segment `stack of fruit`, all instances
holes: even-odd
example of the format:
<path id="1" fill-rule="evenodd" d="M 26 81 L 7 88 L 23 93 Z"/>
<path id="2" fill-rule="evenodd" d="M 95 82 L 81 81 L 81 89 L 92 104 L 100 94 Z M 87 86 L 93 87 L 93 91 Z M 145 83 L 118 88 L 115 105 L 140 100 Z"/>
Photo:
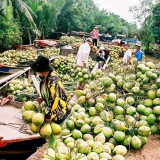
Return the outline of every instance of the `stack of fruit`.
<path id="1" fill-rule="evenodd" d="M 56 135 L 60 134 L 61 130 L 61 127 L 59 125 L 52 122 L 50 123 L 45 123 L 44 112 L 45 108 L 42 103 L 40 106 L 39 103 L 36 101 L 27 101 L 27 103 L 26 101 L 22 107 L 21 111 L 23 120 L 27 123 L 30 124 L 30 128 L 33 133 L 38 133 L 42 136 L 40 137 L 46 138 L 50 137 L 52 135 Z"/>
<path id="2" fill-rule="evenodd" d="M 72 46 L 73 49 L 77 51 L 78 51 L 79 48 L 82 43 L 73 43 Z"/>
<path id="3" fill-rule="evenodd" d="M 8 84 L 7 91 L 7 95 L 15 95 L 13 96 L 17 99 L 15 100 L 18 101 L 23 102 L 31 99 L 35 99 L 36 96 L 38 96 L 35 88 L 32 82 L 33 81 L 31 81 L 26 78 L 19 78 L 18 80 L 18 78 L 13 80 Z"/>
<path id="4" fill-rule="evenodd" d="M 69 81 L 67 82 L 71 81 L 74 81 L 76 77 L 77 80 L 76 74 L 77 76 L 76 65 L 76 59 L 75 55 L 71 54 L 69 55 L 67 57 L 61 56 L 60 55 L 57 59 L 56 58 L 52 64 L 53 68 L 54 67 L 62 81 L 66 81 L 64 82 Z M 89 69 L 92 70 L 95 65 L 95 63 L 90 57 L 89 59 Z"/>
<path id="5" fill-rule="evenodd" d="M 54 61 L 52 64 L 52 65 L 58 73 L 58 74 L 62 81 L 75 81 L 73 80 L 74 76 L 72 73 L 74 72 L 74 69 L 76 64 L 76 60 L 74 55 L 72 54 L 68 55 L 67 57 L 61 56 L 60 56 L 56 59 Z"/>
<path id="6" fill-rule="evenodd" d="M 118 59 L 121 54 L 124 54 L 125 50 L 124 48 L 119 46 L 113 45 L 109 45 L 105 44 L 104 47 L 109 49 L 110 51 L 110 56 L 116 59 Z"/>
<path id="7" fill-rule="evenodd" d="M 56 48 L 52 49 L 46 48 L 46 49 L 42 51 L 38 51 L 38 53 L 37 55 L 37 51 L 32 49 L 26 50 L 10 50 L 6 51 L 1 54 L 0 55 L 0 63 L 1 63 L 8 66 L 15 66 L 17 65 L 19 61 L 24 62 L 22 61 L 33 60 L 37 59 L 38 55 L 43 55 L 49 57 L 49 58 L 59 55 L 59 51 L 61 50 Z"/>
<path id="8" fill-rule="evenodd" d="M 126 74 L 120 72 L 120 71 L 115 74 L 111 73 L 96 78 L 96 79 L 85 85 L 84 90 L 76 90 L 75 93 L 77 97 L 77 101 L 74 102 L 71 115 L 67 119 L 65 124 L 62 129 L 61 136 L 54 145 L 46 150 L 43 160 L 53 159 L 80 160 L 102 160 L 106 159 L 119 160 L 125 160 L 124 156 L 127 154 L 127 148 L 139 149 L 147 143 L 147 137 L 153 134 L 159 133 L 160 129 L 159 125 L 160 121 L 160 71 L 158 67 L 151 62 L 147 62 L 146 64 L 140 64 L 134 63 L 135 70 L 131 70 L 131 73 L 127 72 Z"/>
<path id="9" fill-rule="evenodd" d="M 97 53 L 98 52 L 98 48 L 97 47 L 92 45 L 91 48 L 91 52 Z"/>
<path id="10" fill-rule="evenodd" d="M 65 45 L 72 44 L 76 42 L 76 39 L 72 36 L 63 36 L 60 38 L 60 42 L 59 43 L 63 45 Z"/>

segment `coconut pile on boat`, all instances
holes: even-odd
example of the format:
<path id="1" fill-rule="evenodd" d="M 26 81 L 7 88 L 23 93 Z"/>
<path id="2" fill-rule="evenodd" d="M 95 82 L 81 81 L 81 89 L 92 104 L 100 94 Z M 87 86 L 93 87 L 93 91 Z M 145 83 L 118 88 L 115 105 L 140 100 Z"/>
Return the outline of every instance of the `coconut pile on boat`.
<path id="1" fill-rule="evenodd" d="M 39 51 L 39 52 L 37 55 L 37 51 L 35 49 L 21 50 L 10 50 L 6 51 L 1 54 L 0 55 L 0 63 L 8 66 L 17 66 L 18 64 L 18 62 L 24 62 L 29 60 L 33 60 L 37 59 L 38 55 L 39 55 L 43 55 L 49 57 L 49 58 L 59 55 L 60 48 L 59 50 L 59 48 L 55 48 L 51 49 L 47 48 L 46 49 Z"/>
<path id="2" fill-rule="evenodd" d="M 106 75 L 99 70 L 92 75 L 92 81 L 85 85 L 84 90 L 76 90 L 74 93 L 77 98 L 73 105 L 71 114 L 66 120 L 64 125 L 56 131 L 60 133 L 55 142 L 48 146 L 48 148 L 44 153 L 42 160 L 51 160 L 55 159 L 62 160 L 62 159 L 69 160 L 125 160 L 125 156 L 129 148 L 139 149 L 147 143 L 147 138 L 152 134 L 159 133 L 160 111 L 160 70 L 158 65 L 148 62 L 144 64 L 138 64 L 133 58 L 131 66 L 123 66 L 119 69 L 113 68 L 113 71 Z M 36 133 L 40 133 L 41 136 L 47 138 L 47 142 L 49 142 L 51 137 L 56 135 L 53 131 L 54 127 L 50 124 L 46 124 L 42 117 L 41 125 L 35 122 L 40 118 L 33 118 L 40 112 L 44 117 L 43 106 L 41 111 L 37 104 L 37 108 L 31 108 L 23 107 L 23 111 L 22 115 L 23 119 L 35 127 L 37 127 Z M 26 112 L 32 112 L 29 116 L 26 120 Z M 32 126 L 31 129 L 33 131 Z"/>

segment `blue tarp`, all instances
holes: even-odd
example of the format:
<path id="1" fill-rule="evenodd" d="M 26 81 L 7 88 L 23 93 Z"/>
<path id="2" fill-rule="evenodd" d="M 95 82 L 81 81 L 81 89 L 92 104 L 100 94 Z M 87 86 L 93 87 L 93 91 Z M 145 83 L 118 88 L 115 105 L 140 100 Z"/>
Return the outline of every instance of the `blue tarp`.
<path id="1" fill-rule="evenodd" d="M 122 40 L 122 42 L 127 42 L 127 43 L 131 42 L 132 43 L 136 43 L 136 40 Z"/>

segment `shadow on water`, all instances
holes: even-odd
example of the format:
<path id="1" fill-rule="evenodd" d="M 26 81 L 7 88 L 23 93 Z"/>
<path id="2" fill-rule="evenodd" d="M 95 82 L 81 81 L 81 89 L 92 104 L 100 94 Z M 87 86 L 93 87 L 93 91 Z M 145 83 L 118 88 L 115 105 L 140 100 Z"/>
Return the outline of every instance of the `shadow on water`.
<path id="1" fill-rule="evenodd" d="M 40 147 L 46 142 L 45 139 L 41 138 L 39 139 L 26 141 L 22 142 L 18 142 L 13 144 L 11 144 L 3 148 L 0 148 L 0 160 L 25 160 L 30 156 L 38 150 L 36 149 Z"/>

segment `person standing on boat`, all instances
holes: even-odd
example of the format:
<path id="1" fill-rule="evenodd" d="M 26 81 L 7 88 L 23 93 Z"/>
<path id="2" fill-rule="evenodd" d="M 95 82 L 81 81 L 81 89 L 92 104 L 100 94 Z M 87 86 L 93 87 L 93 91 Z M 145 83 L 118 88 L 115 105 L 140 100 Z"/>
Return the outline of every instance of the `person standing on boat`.
<path id="1" fill-rule="evenodd" d="M 139 42 L 138 40 L 135 45 L 136 47 L 136 51 L 134 57 L 137 58 L 137 61 L 140 62 L 142 61 L 142 54 L 143 56 L 141 49 L 140 50 L 141 44 L 140 40 Z"/>
<path id="2" fill-rule="evenodd" d="M 88 67 L 88 59 L 90 52 L 91 48 L 90 47 L 92 44 L 92 39 L 91 38 L 87 38 L 85 43 L 84 43 L 80 46 L 78 51 L 77 55 L 76 59 L 77 57 L 77 66 L 84 67 Z"/>
<path id="3" fill-rule="evenodd" d="M 129 65 L 132 57 L 132 52 L 131 52 L 129 44 L 125 44 L 124 48 L 125 48 L 126 51 L 124 55 L 122 60 L 124 65 Z"/>
<path id="4" fill-rule="evenodd" d="M 99 32 L 97 27 L 95 27 L 91 33 L 90 31 L 90 33 L 92 37 L 92 42 L 94 46 L 97 46 L 98 40 Z"/>
<path id="5" fill-rule="evenodd" d="M 86 43 L 84 43 L 80 46 L 76 57 L 77 59 L 76 66 L 82 68 L 88 68 L 88 60 L 91 48 L 90 47 L 92 44 L 92 40 L 91 38 L 87 38 L 85 42 Z M 78 82 L 77 85 L 77 89 L 83 89 L 84 85 L 84 83 L 80 82 Z"/>
<path id="6" fill-rule="evenodd" d="M 53 70 L 51 66 L 48 58 L 40 55 L 35 62 L 31 63 L 30 66 L 35 72 L 37 72 L 40 78 L 40 89 L 41 97 L 36 100 L 40 103 L 43 101 L 45 102 L 45 118 L 46 122 L 50 122 L 52 121 L 59 124 L 63 122 L 67 117 L 69 114 L 71 110 L 71 107 L 69 103 L 68 104 L 68 99 L 62 83 L 60 79 Z"/>

